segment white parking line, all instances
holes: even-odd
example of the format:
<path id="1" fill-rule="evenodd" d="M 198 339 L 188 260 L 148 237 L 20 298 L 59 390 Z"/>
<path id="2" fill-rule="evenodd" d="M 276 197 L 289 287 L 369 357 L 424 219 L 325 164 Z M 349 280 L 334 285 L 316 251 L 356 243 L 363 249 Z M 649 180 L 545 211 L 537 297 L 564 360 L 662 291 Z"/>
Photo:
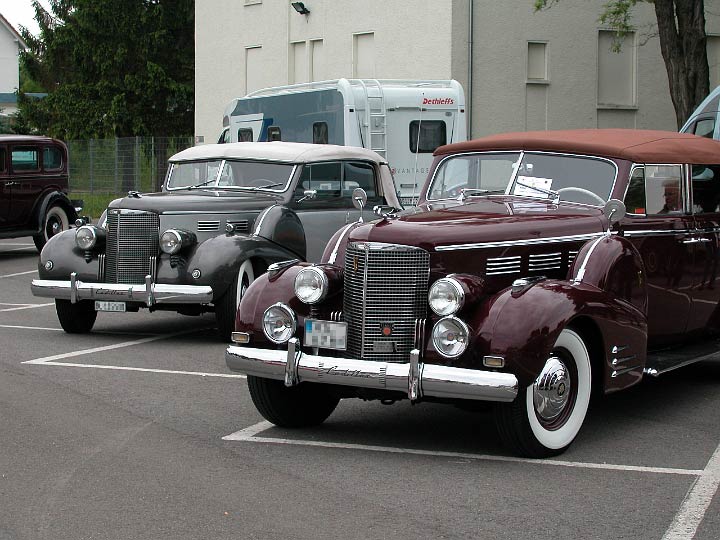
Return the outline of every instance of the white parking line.
<path id="1" fill-rule="evenodd" d="M 0 309 L 0 312 L 7 312 L 45 307 L 56 305 L 53 303 L 47 303 L 43 304 L 19 304 L 20 307 L 6 308 Z M 1 305 L 14 305 L 12 304 L 0 304 Z"/>
<path id="2" fill-rule="evenodd" d="M 0 279 L 5 278 L 7 278 L 36 273 L 38 272 L 37 268 L 36 270 L 21 272 L 11 274 L 1 275 L 0 274 Z"/>
<path id="3" fill-rule="evenodd" d="M 442 451 L 435 451 L 370 445 L 358 444 L 264 437 L 257 436 L 257 434 L 275 426 L 269 422 L 264 421 L 224 437 L 221 440 L 232 441 L 240 441 L 330 448 L 417 455 L 441 457 L 461 458 L 485 461 L 523 463 L 535 465 L 554 466 L 587 469 L 596 469 L 617 471 L 696 476 L 702 475 L 704 471 L 687 469 L 622 465 L 603 463 L 575 462 L 556 460 L 537 460 L 504 456 Z"/>
<path id="4" fill-rule="evenodd" d="M 663 537 L 663 540 L 687 540 L 694 537 L 720 485 L 720 446 L 718 446 L 708 463 L 686 495 L 679 512 L 675 516 L 672 524 Z"/>
<path id="5" fill-rule="evenodd" d="M 31 330 L 54 331 L 58 331 L 63 332 L 62 328 L 37 327 L 24 326 L 14 325 L 0 325 L 0 328 L 22 329 Z"/>

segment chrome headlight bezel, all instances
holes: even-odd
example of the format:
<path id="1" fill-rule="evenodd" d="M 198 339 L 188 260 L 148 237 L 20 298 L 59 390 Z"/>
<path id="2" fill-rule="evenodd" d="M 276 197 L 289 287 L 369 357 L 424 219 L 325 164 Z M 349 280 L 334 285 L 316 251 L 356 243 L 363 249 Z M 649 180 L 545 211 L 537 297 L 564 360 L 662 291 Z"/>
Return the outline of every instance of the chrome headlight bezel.
<path id="1" fill-rule="evenodd" d="M 174 255 L 184 248 L 195 243 L 197 239 L 193 233 L 179 229 L 167 229 L 160 235 L 159 242 L 161 251 L 169 255 Z"/>
<path id="2" fill-rule="evenodd" d="M 92 225 L 84 225 L 77 228 L 75 234 L 75 243 L 78 248 L 84 251 L 91 250 L 98 244 L 99 236 L 99 229 Z"/>
<path id="3" fill-rule="evenodd" d="M 469 343 L 470 333 L 468 325 L 459 318 L 452 316 L 446 316 L 437 321 L 432 330 L 431 339 L 434 348 L 440 355 L 446 358 L 456 358 L 460 356 L 467 350 Z M 442 348 L 439 344 L 441 339 L 448 337 L 448 326 L 453 327 L 456 334 L 452 342 L 458 346 L 449 353 L 447 348 Z"/>
<path id="4" fill-rule="evenodd" d="M 322 301 L 327 295 L 329 288 L 329 280 L 325 271 L 321 268 L 317 266 L 308 266 L 299 271 L 294 280 L 294 291 L 297 298 L 305 304 L 316 304 Z"/>
<path id="5" fill-rule="evenodd" d="M 465 292 L 463 287 L 459 281 L 451 277 L 445 277 L 434 282 L 428 293 L 428 302 L 430 307 L 434 313 L 441 317 L 453 315 L 459 312 L 462 308 L 465 302 Z M 444 300 L 445 304 L 437 305 Z"/>
<path id="6" fill-rule="evenodd" d="M 272 342 L 277 344 L 281 344 L 285 343 L 294 336 L 297 328 L 297 318 L 293 310 L 281 301 L 268 307 L 263 314 L 262 323 L 263 332 L 266 338 Z M 272 332 L 273 329 L 280 329 L 281 327 L 276 324 L 282 322 L 282 333 L 278 335 Z"/>

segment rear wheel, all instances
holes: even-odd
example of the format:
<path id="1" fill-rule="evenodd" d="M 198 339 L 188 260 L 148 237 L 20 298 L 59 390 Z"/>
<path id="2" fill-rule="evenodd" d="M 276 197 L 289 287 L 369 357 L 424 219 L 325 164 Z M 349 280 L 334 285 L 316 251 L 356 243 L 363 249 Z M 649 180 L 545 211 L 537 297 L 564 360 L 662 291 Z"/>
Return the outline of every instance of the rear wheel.
<path id="1" fill-rule="evenodd" d="M 73 304 L 69 300 L 55 299 L 56 310 L 60 324 L 64 331 L 70 333 L 86 333 L 91 331 L 97 318 L 97 313 L 94 308 L 94 303 L 91 301 L 81 301 Z"/>
<path id="2" fill-rule="evenodd" d="M 44 246 L 51 237 L 56 235 L 65 230 L 69 229 L 69 219 L 65 210 L 57 204 L 48 208 L 43 219 L 43 226 L 41 232 L 33 237 L 34 242 L 39 252 Z"/>
<path id="3" fill-rule="evenodd" d="M 581 428 L 589 405 L 592 378 L 590 359 L 585 343 L 579 334 L 569 329 L 563 329 L 549 357 L 536 381 L 520 393 L 512 403 L 495 405 L 495 417 L 499 434 L 505 445 L 516 453 L 526 457 L 543 458 L 560 454 L 570 446 Z"/>
<path id="4" fill-rule="evenodd" d="M 252 263 L 248 260 L 241 265 L 237 274 L 233 282 L 223 296 L 221 296 L 215 306 L 215 315 L 219 333 L 223 340 L 229 341 L 231 334 L 234 330 L 236 315 L 239 304 L 247 289 L 254 279 Z"/>
<path id="5" fill-rule="evenodd" d="M 297 428 L 314 426 L 323 423 L 335 409 L 339 402 L 339 398 L 332 396 L 324 386 L 310 383 L 302 383 L 296 386 L 288 387 L 281 381 L 257 377 L 248 375 L 247 380 L 252 400 L 260 414 L 267 420 L 278 426 L 289 428 Z"/>

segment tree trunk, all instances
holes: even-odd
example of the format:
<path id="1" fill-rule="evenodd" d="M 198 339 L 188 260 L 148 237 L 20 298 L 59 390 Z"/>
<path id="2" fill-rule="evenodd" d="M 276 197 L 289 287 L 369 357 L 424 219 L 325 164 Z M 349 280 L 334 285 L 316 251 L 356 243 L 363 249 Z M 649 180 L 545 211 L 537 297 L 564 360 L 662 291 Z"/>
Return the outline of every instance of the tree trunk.
<path id="1" fill-rule="evenodd" d="M 704 0 L 654 0 L 655 9 L 658 26 L 661 50 L 668 74 L 670 94 L 675 110 L 678 129 L 682 126 L 696 108 L 709 93 L 709 72 L 707 56 L 704 9 Z"/>

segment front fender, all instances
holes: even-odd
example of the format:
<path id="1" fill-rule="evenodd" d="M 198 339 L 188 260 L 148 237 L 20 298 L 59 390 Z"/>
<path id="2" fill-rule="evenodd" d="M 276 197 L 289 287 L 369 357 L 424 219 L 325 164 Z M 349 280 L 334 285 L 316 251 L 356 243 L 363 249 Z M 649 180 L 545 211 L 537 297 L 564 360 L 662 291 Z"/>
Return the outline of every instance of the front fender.
<path id="1" fill-rule="evenodd" d="M 306 259 L 306 239 L 304 229 L 300 220 L 296 213 L 292 210 L 284 206 L 278 205 L 273 205 L 261 212 L 255 221 L 254 236 L 262 237 L 276 244 L 293 253 L 292 258 Z"/>
<path id="2" fill-rule="evenodd" d="M 84 252 L 76 246 L 75 239 L 76 229 L 71 229 L 59 233 L 50 238 L 41 251 L 38 263 L 39 279 L 67 280 L 72 272 L 76 272 L 79 280 L 87 282 L 94 282 L 98 280 L 99 272 L 99 264 L 96 256 L 89 261 L 85 261 Z M 45 265 L 51 260 L 52 267 L 49 271 Z"/>
<path id="3" fill-rule="evenodd" d="M 66 213 L 70 224 L 73 224 L 78 217 L 74 207 L 66 195 L 60 191 L 51 191 L 44 195 L 41 201 L 37 203 L 33 211 L 34 218 L 33 220 L 37 231 L 41 231 L 43 227 L 43 221 L 48 208 L 54 204 L 61 206 Z"/>
<path id="4" fill-rule="evenodd" d="M 506 369 L 515 374 L 521 386 L 528 386 L 537 378 L 562 330 L 568 326 L 577 328 L 583 336 L 595 366 L 602 371 L 602 386 L 606 392 L 633 385 L 640 380 L 646 357 L 647 327 L 645 315 L 632 305 L 610 293 L 589 285 L 557 280 L 547 280 L 533 286 L 519 294 L 513 294 L 512 289 L 507 289 L 490 298 L 477 313 L 471 325 L 476 331 L 473 337 L 473 349 L 476 353 L 504 357 Z M 613 373 L 628 367 L 634 368 L 613 377 Z M 612 362 L 619 358 L 625 359 L 621 366 Z M 474 363 L 482 366 L 482 358 L 475 358 Z"/>

